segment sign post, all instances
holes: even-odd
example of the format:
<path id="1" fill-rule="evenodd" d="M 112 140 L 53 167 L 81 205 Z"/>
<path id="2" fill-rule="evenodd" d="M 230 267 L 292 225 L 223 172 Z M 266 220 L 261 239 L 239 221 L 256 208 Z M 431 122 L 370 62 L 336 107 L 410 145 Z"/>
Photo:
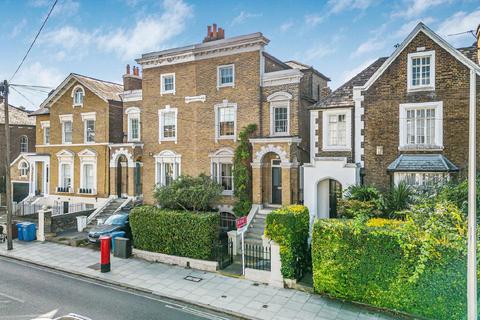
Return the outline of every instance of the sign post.
<path id="1" fill-rule="evenodd" d="M 246 215 L 237 219 L 236 220 L 237 234 L 241 234 L 242 256 L 242 274 L 245 275 L 245 251 L 244 234 L 247 228 L 247 224 L 248 220 Z"/>

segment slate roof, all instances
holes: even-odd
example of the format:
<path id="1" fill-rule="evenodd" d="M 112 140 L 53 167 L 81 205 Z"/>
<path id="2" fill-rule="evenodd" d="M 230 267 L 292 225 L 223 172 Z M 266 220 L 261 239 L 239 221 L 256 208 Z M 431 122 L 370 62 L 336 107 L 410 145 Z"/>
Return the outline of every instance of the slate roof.
<path id="1" fill-rule="evenodd" d="M 326 80 L 326 81 L 330 81 L 332 80 L 314 68 L 313 66 L 298 62 L 294 60 L 284 61 L 285 64 L 294 69 L 304 70 L 311 69 L 312 69 L 314 73 L 315 73 L 320 77 Z"/>
<path id="2" fill-rule="evenodd" d="M 473 45 L 468 47 L 458 48 L 456 49 L 459 51 L 468 58 L 474 62 L 478 64 L 478 60 L 477 55 L 478 57 L 478 50 L 475 42 Z"/>
<path id="3" fill-rule="evenodd" d="M 9 105 L 9 121 L 10 125 L 24 125 L 35 126 L 35 121 L 34 119 L 29 117 L 29 111 L 23 110 L 19 108 Z M 5 105 L 4 103 L 0 103 L 0 124 L 4 124 L 5 122 L 4 111 L 5 113 Z"/>
<path id="4" fill-rule="evenodd" d="M 312 109 L 328 108 L 335 107 L 339 107 L 354 106 L 353 95 L 353 86 L 361 86 L 365 84 L 368 80 L 387 59 L 387 57 L 383 57 L 378 59 L 370 65 L 337 89 L 321 100 L 309 108 Z"/>
<path id="5" fill-rule="evenodd" d="M 61 95 L 65 93 L 63 89 L 68 87 L 67 85 L 71 82 L 76 80 L 81 84 L 86 87 L 90 90 L 100 98 L 106 101 L 111 100 L 118 101 L 122 101 L 120 94 L 123 93 L 123 85 L 107 81 L 101 80 L 86 76 L 74 73 L 71 73 L 54 91 L 50 93 L 46 100 L 44 101 L 39 109 L 35 111 L 30 114 L 32 116 L 38 115 L 49 114 L 49 108 L 48 103 L 56 96 Z"/>
<path id="6" fill-rule="evenodd" d="M 441 154 L 402 154 L 388 166 L 387 171 L 394 172 L 446 172 L 457 171 L 460 169 L 456 166 L 449 160 Z"/>

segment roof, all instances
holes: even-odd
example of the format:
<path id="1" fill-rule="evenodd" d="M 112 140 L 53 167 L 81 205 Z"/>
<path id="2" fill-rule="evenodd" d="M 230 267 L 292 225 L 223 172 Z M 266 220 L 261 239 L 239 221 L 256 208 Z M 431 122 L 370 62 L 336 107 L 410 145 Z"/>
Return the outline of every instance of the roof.
<path id="1" fill-rule="evenodd" d="M 310 69 L 320 77 L 326 80 L 326 81 L 330 81 L 332 80 L 314 68 L 313 66 L 309 65 L 293 60 L 288 60 L 290 61 L 285 61 L 284 63 L 292 68 L 298 69 L 301 70 L 306 70 Z"/>
<path id="2" fill-rule="evenodd" d="M 441 154 L 402 154 L 394 161 L 388 166 L 387 171 L 392 172 L 448 172 L 457 171 L 460 169 L 456 166 L 449 160 Z"/>
<path id="3" fill-rule="evenodd" d="M 123 85 L 90 77 L 78 74 L 72 73 L 51 93 L 50 93 L 46 100 L 41 104 L 39 109 L 31 114 L 34 115 L 47 114 L 49 113 L 48 109 L 50 104 L 54 102 L 70 88 L 71 85 L 75 80 L 87 88 L 104 101 L 121 101 L 120 95 L 123 91 Z"/>
<path id="4" fill-rule="evenodd" d="M 475 42 L 472 46 L 460 48 L 456 49 L 459 51 L 464 55 L 471 60 L 476 63 L 478 63 L 478 51 L 476 43 Z"/>
<path id="5" fill-rule="evenodd" d="M 387 57 L 383 57 L 378 59 L 337 89 L 324 98 L 314 105 L 309 108 L 314 109 L 335 107 L 339 107 L 354 106 L 353 95 L 353 86 L 361 86 L 365 84 L 369 79 L 380 67 L 387 59 Z"/>
<path id="6" fill-rule="evenodd" d="M 29 117 L 29 111 L 23 110 L 20 108 L 15 107 L 11 105 L 9 105 L 9 124 L 12 125 L 24 125 L 35 126 L 35 120 Z M 4 124 L 5 122 L 4 111 L 5 113 L 5 105 L 2 101 L 2 103 L 0 103 L 0 124 Z"/>

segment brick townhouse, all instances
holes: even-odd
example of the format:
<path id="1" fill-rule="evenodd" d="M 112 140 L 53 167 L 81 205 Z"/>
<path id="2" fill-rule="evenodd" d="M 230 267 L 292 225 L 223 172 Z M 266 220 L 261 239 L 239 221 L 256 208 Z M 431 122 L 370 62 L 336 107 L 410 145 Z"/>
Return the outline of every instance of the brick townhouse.
<path id="1" fill-rule="evenodd" d="M 21 154 L 33 152 L 35 148 L 35 121 L 27 115 L 30 113 L 22 107 L 15 107 L 9 104 L 9 118 L 11 142 L 10 148 L 10 159 L 14 160 Z M 0 158 L 0 205 L 5 205 L 5 171 L 7 167 L 5 161 L 5 157 L 2 156 L 6 154 L 5 133 L 5 120 L 4 115 L 5 109 L 5 104 L 2 97 L 0 97 L 0 155 L 2 155 Z M 27 185 L 21 181 L 13 180 L 12 182 L 13 198 L 14 201 L 18 201 L 22 199 L 28 191 L 28 185 Z"/>
<path id="2" fill-rule="evenodd" d="M 457 176 L 465 176 L 468 162 L 468 124 L 470 103 L 480 104 L 479 57 L 480 41 L 469 47 L 456 49 L 422 23 L 419 23 L 391 56 L 378 59 L 364 70 L 312 107 L 310 112 L 311 132 L 311 159 L 304 167 L 305 183 L 305 203 L 311 210 L 311 218 L 336 217 L 336 198 L 339 191 L 353 184 L 373 185 L 384 190 L 402 181 L 418 187 L 426 187 L 430 184 Z M 480 114 L 477 114 L 477 127 L 480 126 Z M 479 133 L 476 140 L 480 141 Z"/>
<path id="3" fill-rule="evenodd" d="M 86 208 L 96 207 L 110 196 L 110 173 L 109 169 L 110 153 L 109 144 L 123 141 L 122 117 L 123 113 L 121 95 L 124 86 L 76 74 L 70 74 L 48 97 L 41 105 L 39 109 L 30 114 L 36 120 L 36 139 L 35 152 L 23 154 L 11 163 L 12 179 L 29 183 L 29 200 L 35 200 L 38 204 L 67 206 L 80 203 Z"/>
<path id="4" fill-rule="evenodd" d="M 124 77 L 123 107 L 125 140 L 122 144 L 111 145 L 110 172 L 110 189 L 114 195 L 143 196 L 145 203 L 154 203 L 153 190 L 156 185 L 166 185 L 181 175 L 198 175 L 202 173 L 212 176 L 224 188 L 220 211 L 232 213 L 231 208 L 234 201 L 233 168 L 233 157 L 239 133 L 244 127 L 252 123 L 257 125 L 258 130 L 251 142 L 253 146 L 253 202 L 260 204 L 289 204 L 301 200 L 299 166 L 309 159 L 309 115 L 308 106 L 318 101 L 327 86 L 329 79 L 312 67 L 293 61 L 283 62 L 264 51 L 269 40 L 260 33 L 225 38 L 223 29 L 212 25 L 202 43 L 145 54 L 136 60 L 143 70 L 135 67 L 131 73 L 129 66 Z"/>

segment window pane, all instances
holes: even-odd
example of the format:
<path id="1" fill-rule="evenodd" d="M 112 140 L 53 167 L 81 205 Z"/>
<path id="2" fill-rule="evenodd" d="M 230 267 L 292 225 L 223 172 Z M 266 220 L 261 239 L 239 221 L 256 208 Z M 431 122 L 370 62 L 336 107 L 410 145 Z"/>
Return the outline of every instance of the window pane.
<path id="1" fill-rule="evenodd" d="M 412 58 L 412 86 L 426 85 L 430 85 L 430 60 L 431 60 L 430 56 L 425 56 L 427 57 Z"/>
<path id="2" fill-rule="evenodd" d="M 77 89 L 75 92 L 74 97 L 74 104 L 77 105 L 82 104 L 83 102 L 83 91 L 81 89 Z"/>
<path id="3" fill-rule="evenodd" d="M 71 179 L 70 164 L 65 164 L 65 163 L 61 165 L 61 175 L 62 173 L 61 182 L 61 187 L 67 188 L 71 187 Z"/>
<path id="4" fill-rule="evenodd" d="M 131 132 L 131 139 L 139 139 L 139 119 L 137 118 L 133 118 L 130 120 L 131 126 L 130 124 Z"/>
<path id="5" fill-rule="evenodd" d="M 163 114 L 163 137 L 166 138 L 173 138 L 176 136 L 175 117 L 175 113 L 173 112 L 166 112 L 164 113 Z"/>
<path id="6" fill-rule="evenodd" d="M 20 152 L 28 152 L 28 138 L 24 136 L 21 136 L 20 139 Z"/>
<path id="7" fill-rule="evenodd" d="M 328 140 L 330 146 L 346 146 L 346 114 L 340 115 L 330 115 L 328 123 Z"/>
<path id="8" fill-rule="evenodd" d="M 89 142 L 94 142 L 95 140 L 95 121 L 93 120 L 86 120 L 85 127 L 86 125 L 86 141 Z"/>
<path id="9" fill-rule="evenodd" d="M 164 185 L 166 186 L 170 185 L 174 178 L 173 163 L 164 163 L 164 174 L 165 178 L 164 181 Z"/>
<path id="10" fill-rule="evenodd" d="M 218 163 L 212 163 L 212 179 L 216 182 L 218 182 Z"/>
<path id="11" fill-rule="evenodd" d="M 224 67 L 220 68 L 220 84 L 224 85 L 225 84 L 232 84 L 233 82 L 233 67 Z"/>
<path id="12" fill-rule="evenodd" d="M 234 124 L 235 126 L 234 119 L 235 115 L 234 114 L 234 108 L 232 107 L 221 107 L 223 108 L 219 108 L 219 132 L 220 136 L 230 136 L 234 135 Z"/>
<path id="13" fill-rule="evenodd" d="M 49 144 L 50 142 L 50 128 L 48 127 L 47 126 L 44 130 L 44 144 Z"/>
<path id="14" fill-rule="evenodd" d="M 219 166 L 221 166 L 221 184 L 224 189 L 225 190 L 229 191 L 233 190 L 233 183 L 232 168 L 232 164 L 227 164 L 223 163 Z"/>
<path id="15" fill-rule="evenodd" d="M 64 128 L 64 142 L 72 142 L 72 122 L 70 121 L 66 121 L 63 126 Z"/>
<path id="16" fill-rule="evenodd" d="M 163 80 L 163 91 L 173 91 L 174 89 L 174 76 L 172 75 L 168 76 L 166 76 L 162 78 Z"/>
<path id="17" fill-rule="evenodd" d="M 287 107 L 275 107 L 274 110 L 274 133 L 287 133 L 288 125 L 288 116 Z"/>
<path id="18" fill-rule="evenodd" d="M 83 184 L 84 182 L 83 188 L 92 189 L 94 188 L 94 169 L 93 164 L 84 164 L 83 179 Z"/>

